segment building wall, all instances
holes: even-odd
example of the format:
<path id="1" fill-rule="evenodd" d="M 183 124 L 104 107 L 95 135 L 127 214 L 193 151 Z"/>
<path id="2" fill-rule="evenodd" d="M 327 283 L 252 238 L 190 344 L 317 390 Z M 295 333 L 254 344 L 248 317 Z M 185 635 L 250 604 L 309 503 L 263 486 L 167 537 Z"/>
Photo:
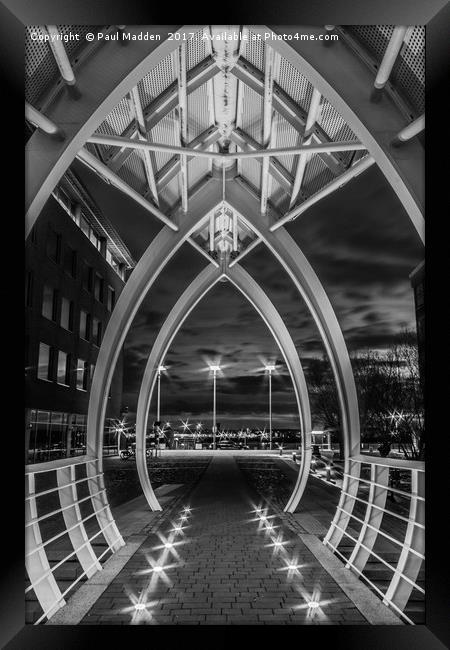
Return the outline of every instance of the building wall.
<path id="1" fill-rule="evenodd" d="M 410 275 L 411 285 L 414 291 L 414 296 L 416 319 L 416 324 L 418 345 L 420 372 L 422 385 L 424 381 L 425 363 L 425 265 L 423 261 Z"/>
<path id="2" fill-rule="evenodd" d="M 26 244 L 25 271 L 25 295 L 26 331 L 25 352 L 26 380 L 25 405 L 27 410 L 26 423 L 30 418 L 30 409 L 70 414 L 87 414 L 91 379 L 103 334 L 110 316 L 112 291 L 116 302 L 124 285 L 123 281 L 103 257 L 106 241 L 97 241 L 95 246 L 52 196 L 42 212 Z M 106 415 L 107 419 L 120 417 L 122 393 L 123 355 L 121 352 L 112 382 Z M 49 379 L 38 378 L 39 351 L 41 342 L 51 347 L 53 358 Z M 66 381 L 69 385 L 60 385 L 57 381 L 58 350 L 69 355 Z M 54 309 L 50 318 L 44 316 L 42 312 L 45 287 L 55 291 Z M 71 303 L 71 332 L 61 325 L 63 298 Z M 87 341 L 80 334 L 80 315 L 82 310 L 89 315 L 90 334 Z M 80 384 L 84 373 L 76 370 L 79 358 L 87 363 L 89 371 L 86 375 L 84 390 L 77 388 L 77 377 Z M 94 342 L 93 331 L 94 318 L 101 324 L 100 336 Z M 56 259 L 51 258 L 56 251 Z"/>

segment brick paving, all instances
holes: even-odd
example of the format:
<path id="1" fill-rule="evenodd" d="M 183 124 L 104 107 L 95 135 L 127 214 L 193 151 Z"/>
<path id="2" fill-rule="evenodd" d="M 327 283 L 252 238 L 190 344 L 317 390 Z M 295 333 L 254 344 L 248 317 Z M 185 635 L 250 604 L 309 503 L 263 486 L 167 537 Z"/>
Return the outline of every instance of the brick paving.
<path id="1" fill-rule="evenodd" d="M 154 624 L 158 625 L 309 624 L 368 624 L 365 618 L 294 532 L 281 512 L 264 505 L 258 495 L 250 488 L 232 455 L 214 455 L 207 470 L 186 501 L 190 509 L 182 520 L 184 505 L 162 518 L 158 529 L 152 532 L 84 618 L 80 624 Z M 307 606 L 311 603 L 319 603 L 318 607 Z"/>

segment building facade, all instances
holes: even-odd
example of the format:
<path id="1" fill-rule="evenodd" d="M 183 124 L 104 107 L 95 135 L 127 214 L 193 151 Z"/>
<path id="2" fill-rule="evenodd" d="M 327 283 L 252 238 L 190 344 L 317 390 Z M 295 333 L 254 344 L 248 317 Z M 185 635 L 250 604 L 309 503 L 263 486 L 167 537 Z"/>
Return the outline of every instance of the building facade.
<path id="1" fill-rule="evenodd" d="M 409 276 L 414 293 L 414 297 L 416 318 L 416 324 L 419 358 L 419 364 L 422 388 L 424 384 L 425 370 L 425 262 L 423 261 L 417 266 Z"/>
<path id="2" fill-rule="evenodd" d="M 26 244 L 25 285 L 26 336 L 25 345 L 25 463 L 35 463 L 86 453 L 86 423 L 90 389 L 96 361 L 103 335 L 116 301 L 122 290 L 129 270 L 134 263 L 125 246 L 95 205 L 91 201 L 76 177 L 72 173 L 64 177 L 44 208 Z M 120 417 L 122 394 L 123 353 L 121 351 L 110 390 L 106 415 L 105 432 L 109 433 L 111 421 Z M 113 442 L 106 438 L 106 446 Z"/>

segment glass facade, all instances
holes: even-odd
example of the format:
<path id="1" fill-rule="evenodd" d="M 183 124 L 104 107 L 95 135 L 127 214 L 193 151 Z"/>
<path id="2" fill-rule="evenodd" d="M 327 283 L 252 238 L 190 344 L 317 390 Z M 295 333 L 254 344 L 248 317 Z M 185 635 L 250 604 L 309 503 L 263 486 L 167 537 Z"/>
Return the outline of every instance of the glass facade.
<path id="1" fill-rule="evenodd" d="M 31 464 L 50 461 L 60 458 L 77 456 L 86 454 L 86 438 L 87 416 L 80 414 L 73 414 L 32 409 L 30 414 L 27 463 Z M 104 436 L 104 455 L 110 455 L 118 452 L 115 442 L 115 431 L 113 420 L 107 419 L 105 423 Z"/>

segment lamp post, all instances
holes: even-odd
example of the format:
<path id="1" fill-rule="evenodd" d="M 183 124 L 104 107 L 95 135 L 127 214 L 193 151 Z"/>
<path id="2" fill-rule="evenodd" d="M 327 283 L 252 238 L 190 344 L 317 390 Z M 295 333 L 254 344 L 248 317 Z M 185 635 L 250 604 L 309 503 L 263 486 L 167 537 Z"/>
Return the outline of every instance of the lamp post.
<path id="1" fill-rule="evenodd" d="M 213 373 L 213 449 L 216 450 L 216 375 L 220 370 L 220 366 L 216 365 L 210 365 L 210 369 Z"/>
<path id="2" fill-rule="evenodd" d="M 160 391 L 161 373 L 165 371 L 166 367 L 162 365 L 160 365 L 159 367 L 158 365 L 157 378 L 157 420 L 159 423 L 160 419 Z"/>
<path id="3" fill-rule="evenodd" d="M 265 365 L 266 372 L 267 370 L 269 374 L 269 447 L 272 451 L 272 381 L 271 376 L 272 378 L 272 373 L 275 369 L 275 365 Z"/>
<path id="4" fill-rule="evenodd" d="M 165 371 L 166 367 L 163 365 L 159 365 L 157 371 L 157 414 L 156 419 L 157 423 L 157 430 L 156 434 L 157 436 L 156 451 L 156 455 L 161 454 L 159 442 L 161 429 L 160 424 L 160 393 L 161 373 Z"/>

